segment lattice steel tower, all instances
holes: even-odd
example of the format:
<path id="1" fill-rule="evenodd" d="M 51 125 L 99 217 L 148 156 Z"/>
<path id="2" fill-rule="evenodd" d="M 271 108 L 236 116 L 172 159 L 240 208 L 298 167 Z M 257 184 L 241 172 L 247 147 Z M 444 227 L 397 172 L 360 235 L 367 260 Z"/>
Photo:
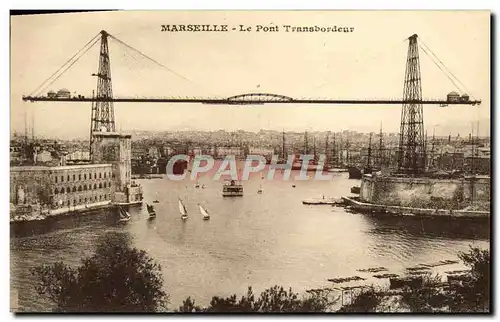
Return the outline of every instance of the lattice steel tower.
<path id="1" fill-rule="evenodd" d="M 418 48 L 417 35 L 415 34 L 409 37 L 409 44 L 405 76 L 403 98 L 404 101 L 401 116 L 398 164 L 399 173 L 416 174 L 424 171 L 425 167 L 425 150 L 424 133 L 422 97 L 421 78 Z"/>
<path id="2" fill-rule="evenodd" d="M 98 73 L 92 75 L 97 77 L 97 85 L 96 98 L 110 99 L 113 98 L 109 52 L 108 43 L 108 33 L 104 29 L 101 33 L 101 44 L 100 49 Z M 96 101 L 92 109 L 92 114 L 91 131 L 99 131 L 114 132 L 115 130 L 114 109 L 112 101 Z"/>
<path id="3" fill-rule="evenodd" d="M 109 50 L 108 45 L 108 38 L 109 34 L 103 30 L 101 32 L 101 41 L 99 59 L 98 73 L 91 76 L 97 76 L 97 89 L 95 98 L 99 99 L 100 98 L 105 99 L 101 101 L 92 102 L 90 132 L 90 154 L 92 158 L 92 146 L 94 139 L 92 133 L 95 132 L 115 132 L 114 106 L 112 101 L 106 101 L 106 99 L 113 99 Z"/>

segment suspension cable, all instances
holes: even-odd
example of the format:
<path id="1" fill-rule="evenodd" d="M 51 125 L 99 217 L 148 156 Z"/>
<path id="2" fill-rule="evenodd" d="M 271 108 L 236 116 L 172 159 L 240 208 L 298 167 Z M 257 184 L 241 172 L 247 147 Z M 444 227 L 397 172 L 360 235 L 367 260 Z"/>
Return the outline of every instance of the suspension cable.
<path id="1" fill-rule="evenodd" d="M 55 72 L 49 77 L 28 96 L 34 96 L 34 94 L 38 93 L 51 84 L 56 80 L 54 80 L 49 84 L 46 85 L 46 83 L 57 74 L 69 63 L 77 56 L 90 44 L 91 44 L 89 48 L 84 52 L 86 52 L 94 45 L 98 38 L 97 37 L 101 34 L 97 34 L 79 50 L 69 59 Z M 74 63 L 74 62 L 69 66 L 71 67 Z M 63 73 L 68 70 L 66 68 L 66 70 L 61 73 Z M 57 80 L 60 76 L 60 75 L 56 78 Z M 78 60 L 81 56 L 76 59 Z M 45 84 L 46 86 L 44 87 Z"/>
<path id="2" fill-rule="evenodd" d="M 68 67 L 46 86 L 43 88 L 46 88 L 52 84 L 56 81 L 67 71 L 86 53 L 100 40 L 98 39 L 96 39 L 92 44 L 92 45 L 87 48 L 78 58 L 71 63 Z"/>
<path id="3" fill-rule="evenodd" d="M 442 61 L 432 50 L 428 45 L 426 45 L 420 38 L 420 41 L 427 49 L 440 63 L 455 80 L 462 85 L 463 89 L 468 92 L 469 96 L 470 94 L 472 98 L 475 99 L 474 97 L 467 87 L 459 80 L 451 71 Z"/>
<path id="4" fill-rule="evenodd" d="M 463 92 L 462 90 L 448 74 L 433 58 L 421 45 L 420 47 L 424 52 L 424 53 L 428 55 L 429 58 L 431 58 L 431 60 L 444 74 L 453 84 L 455 87 L 459 92 Z"/>
<path id="5" fill-rule="evenodd" d="M 191 80 L 183 76 L 169 68 L 150 57 L 138 50 L 129 45 L 110 34 L 109 35 L 110 37 L 122 45 L 132 50 L 148 60 L 165 69 L 179 77 L 189 82 L 193 82 Z"/>

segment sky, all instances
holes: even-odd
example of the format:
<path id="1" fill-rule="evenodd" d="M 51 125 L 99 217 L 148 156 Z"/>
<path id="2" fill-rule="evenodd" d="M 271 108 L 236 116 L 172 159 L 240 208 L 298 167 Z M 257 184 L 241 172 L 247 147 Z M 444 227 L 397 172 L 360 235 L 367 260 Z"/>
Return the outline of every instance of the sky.
<path id="1" fill-rule="evenodd" d="M 272 93 L 298 98 L 362 99 L 371 98 L 401 98 L 408 47 L 408 37 L 416 33 L 422 41 L 465 86 L 468 94 L 483 101 L 480 106 L 424 106 L 425 129 L 438 135 L 468 135 L 472 122 L 480 120 L 480 135 L 489 135 L 490 97 L 490 13 L 485 11 L 234 11 L 127 11 L 19 16 L 11 18 L 11 132 L 24 132 L 26 123 L 38 135 L 63 138 L 84 138 L 88 136 L 90 123 L 90 103 L 23 102 L 20 97 L 30 94 L 100 31 L 104 30 L 162 64 L 163 68 L 111 39 L 109 45 L 114 96 L 218 97 L 222 98 L 245 93 Z M 399 132 L 401 105 L 272 105 L 240 106 L 152 103 L 115 103 L 115 117 L 118 131 L 142 130 L 163 131 L 188 130 L 238 130 L 257 131 L 261 129 L 299 131 L 314 130 L 378 132 L 381 124 L 386 132 Z M 96 87 L 96 78 L 90 75 L 98 71 L 98 42 L 65 73 L 44 91 L 66 88 L 75 93 L 89 96 Z M 423 98 L 443 99 L 451 91 L 457 91 L 455 86 L 424 52 L 420 50 Z M 265 25 L 280 27 L 279 32 L 161 32 L 161 24 L 226 24 L 230 27 Z M 283 26 L 355 27 L 352 33 L 285 33 Z"/>

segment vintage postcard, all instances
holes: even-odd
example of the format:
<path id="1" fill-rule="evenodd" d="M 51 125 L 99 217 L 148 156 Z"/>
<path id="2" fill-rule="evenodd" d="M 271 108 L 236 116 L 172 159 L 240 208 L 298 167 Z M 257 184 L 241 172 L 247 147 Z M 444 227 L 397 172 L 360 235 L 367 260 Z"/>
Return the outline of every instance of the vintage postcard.
<path id="1" fill-rule="evenodd" d="M 194 313 L 403 312 L 490 312 L 491 139 L 490 134 L 490 11 L 117 11 L 11 15 L 10 241 L 11 311 L 16 312 L 151 312 Z"/>

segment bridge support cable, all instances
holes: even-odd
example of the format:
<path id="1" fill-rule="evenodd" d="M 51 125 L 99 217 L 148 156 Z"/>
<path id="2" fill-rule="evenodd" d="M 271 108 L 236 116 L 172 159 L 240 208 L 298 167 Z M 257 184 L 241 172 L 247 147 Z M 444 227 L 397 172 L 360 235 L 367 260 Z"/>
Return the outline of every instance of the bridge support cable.
<path id="1" fill-rule="evenodd" d="M 149 62 L 147 63 L 152 63 L 155 67 L 159 67 L 160 69 L 172 74 L 185 81 L 191 85 L 195 85 L 199 91 L 207 92 L 203 85 L 188 78 L 179 73 L 151 57 L 139 50 L 128 44 L 122 40 L 113 35 L 108 34 L 110 39 L 116 44 L 120 46 L 122 53 L 127 54 L 127 56 L 135 61 L 138 65 L 142 65 L 143 60 Z M 150 75 L 146 75 L 144 78 L 150 77 Z"/>
<path id="2" fill-rule="evenodd" d="M 420 47 L 428 56 L 433 62 L 450 80 L 454 84 L 456 88 L 461 94 L 465 93 L 469 94 L 475 101 L 475 99 L 471 92 L 467 88 L 463 82 L 457 77 L 454 74 L 443 62 L 432 50 L 429 46 L 428 46 L 420 39 Z M 460 87 L 457 83 L 462 86 Z"/>
<path id="3" fill-rule="evenodd" d="M 212 105 L 222 104 L 227 105 L 293 104 L 334 104 L 379 105 L 393 104 L 442 105 L 471 105 L 482 104 L 479 100 L 468 101 L 461 100 L 452 102 L 447 99 L 433 99 L 423 100 L 421 94 L 417 96 L 413 95 L 405 96 L 401 99 L 335 99 L 319 98 L 299 99 L 277 94 L 259 93 L 244 94 L 228 97 L 156 97 L 122 96 L 114 97 L 111 85 L 111 69 L 109 61 L 109 53 L 108 42 L 118 44 L 121 48 L 116 52 L 125 55 L 127 69 L 133 64 L 153 63 L 155 67 L 159 66 L 164 70 L 196 85 L 198 83 L 192 81 L 105 31 L 101 31 L 98 35 L 93 38 L 30 95 L 21 97 L 24 101 L 39 102 L 43 101 L 60 102 L 93 102 L 96 114 L 92 114 L 92 123 L 96 118 L 100 124 L 93 124 L 91 128 L 98 131 L 104 126 L 108 132 L 114 128 L 114 112 L 112 102 L 157 103 L 198 103 Z M 43 89 L 52 84 L 64 74 L 100 40 L 101 39 L 101 48 L 99 62 L 99 71 L 92 75 L 98 77 L 97 91 L 90 97 L 80 95 L 76 96 L 38 95 Z M 431 50 L 422 48 L 426 54 L 432 58 L 431 53 L 435 56 L 432 60 L 446 75 L 444 63 L 440 65 L 435 61 L 441 61 Z M 453 78 L 460 82 L 450 71 L 448 76 L 455 86 L 459 87 Z M 152 75 L 142 68 L 148 78 L 153 79 Z M 111 106 L 103 109 L 104 113 L 95 106 Z M 102 48 L 104 40 L 106 49 Z M 420 77 L 420 70 L 418 65 L 419 72 L 418 77 Z M 414 50 L 419 52 L 418 47 Z"/>
<path id="4" fill-rule="evenodd" d="M 144 58 L 148 60 L 158 66 L 181 78 L 189 82 L 193 82 L 191 80 L 185 77 L 171 69 L 155 60 L 147 55 L 131 46 L 117 38 L 112 35 L 109 34 L 109 37 L 114 40 L 118 43 L 138 54 Z"/>
<path id="5" fill-rule="evenodd" d="M 46 88 L 52 84 L 58 79 L 66 72 L 86 53 L 99 41 L 99 34 L 97 34 L 70 58 L 55 72 L 50 76 L 39 86 L 28 96 L 35 97 L 41 94 Z"/>

